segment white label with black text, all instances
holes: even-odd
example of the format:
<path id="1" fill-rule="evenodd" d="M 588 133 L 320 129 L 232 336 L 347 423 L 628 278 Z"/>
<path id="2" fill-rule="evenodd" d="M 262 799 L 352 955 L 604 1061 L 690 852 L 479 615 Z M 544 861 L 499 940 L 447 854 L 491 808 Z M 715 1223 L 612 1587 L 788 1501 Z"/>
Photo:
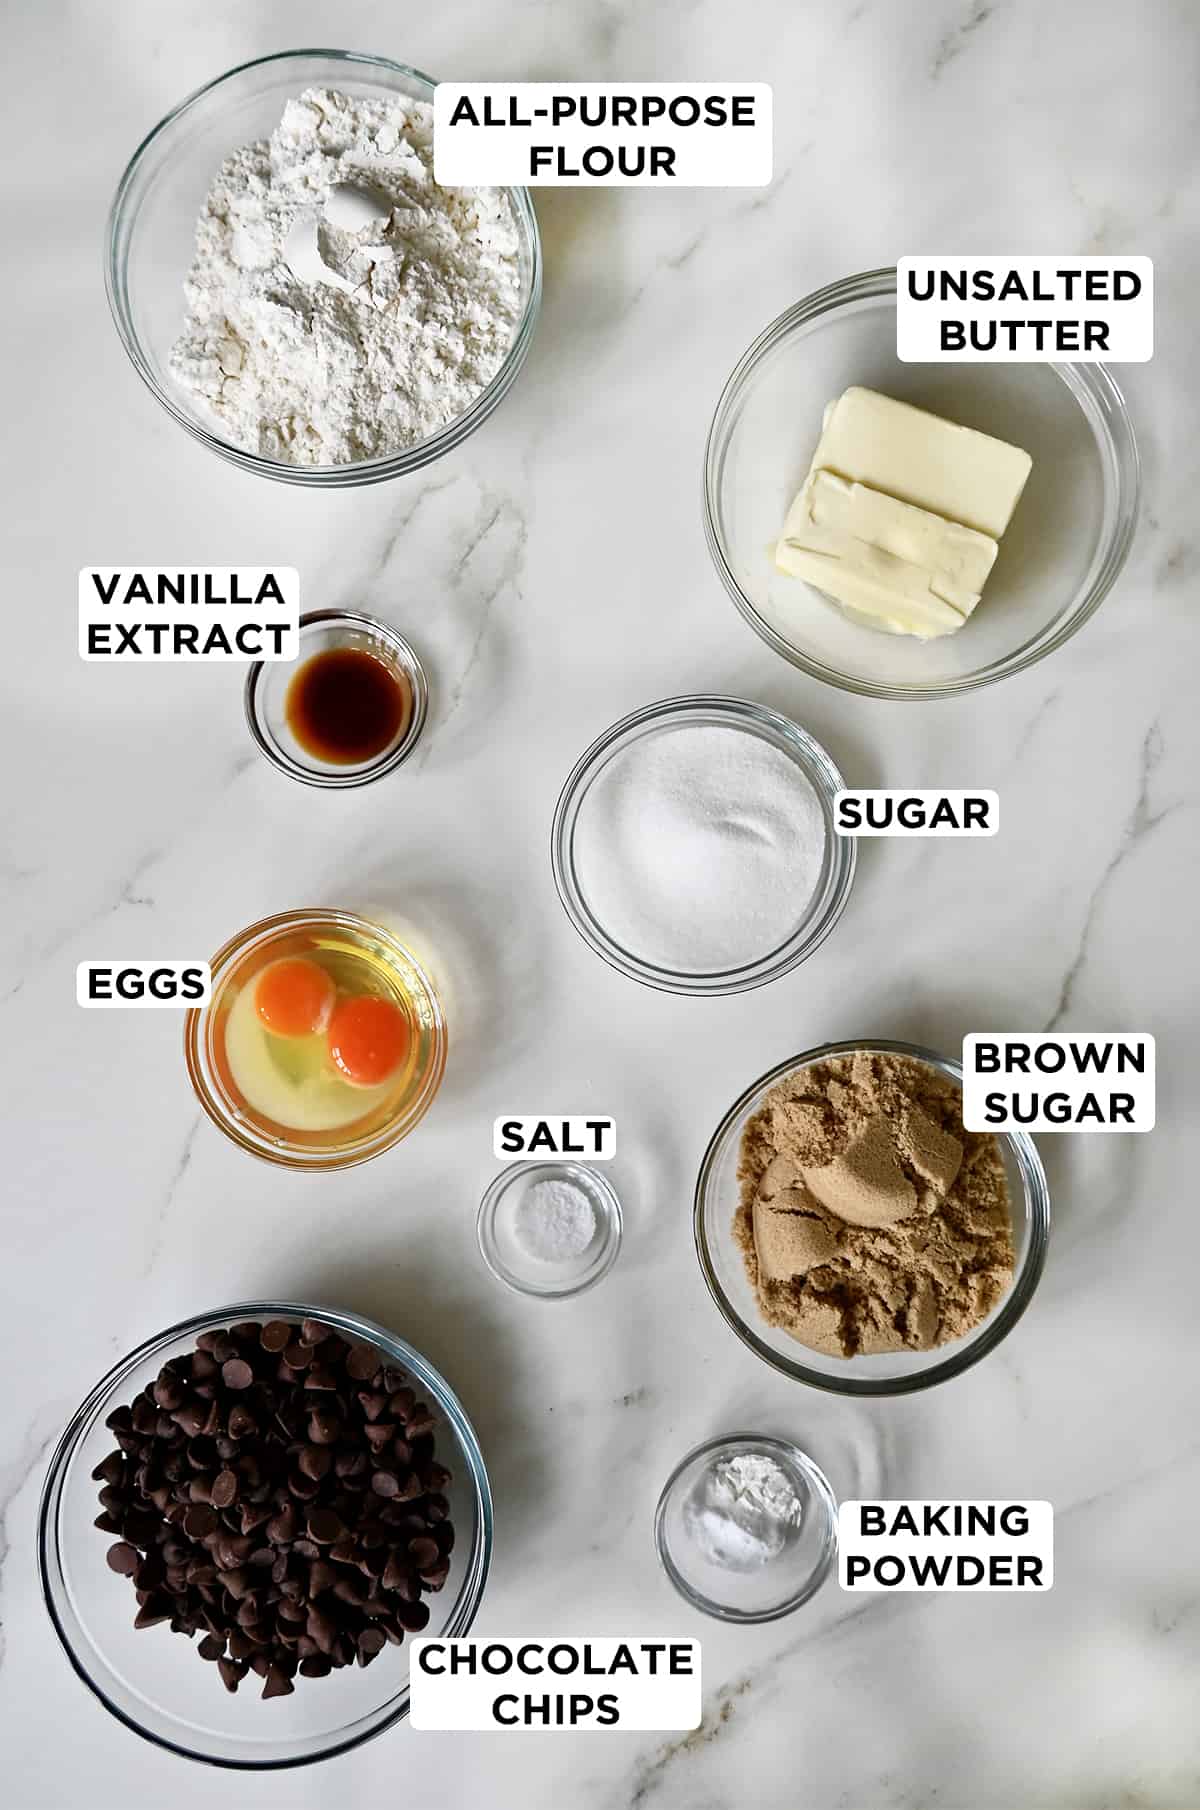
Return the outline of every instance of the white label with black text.
<path id="1" fill-rule="evenodd" d="M 583 1731 L 605 1729 L 669 1731 L 695 1729 L 701 1722 L 701 1644 L 696 1640 L 588 1638 L 417 1638 L 410 1642 L 410 1715 L 416 1730 Z"/>
<path id="2" fill-rule="evenodd" d="M 1027 1131 L 1149 1132 L 1155 1126 L 1155 1039 L 1148 1034 L 1094 1032 L 1066 1034 L 971 1033 L 963 1038 L 963 1124 L 974 1132 Z"/>
<path id="3" fill-rule="evenodd" d="M 211 997 L 211 973 L 209 963 L 172 960 L 140 960 L 106 961 L 80 961 L 76 970 L 76 999 L 79 1006 L 87 1008 L 189 1008 L 207 1005 Z"/>
<path id="4" fill-rule="evenodd" d="M 992 790 L 958 790 L 875 788 L 839 790 L 835 796 L 835 828 L 837 835 L 852 837 L 887 837 L 910 836 L 937 837 L 991 837 L 998 832 L 998 795 Z"/>
<path id="5" fill-rule="evenodd" d="M 493 1129 L 493 1151 L 498 1160 L 520 1156 L 530 1160 L 550 1160 L 561 1157 L 584 1158 L 594 1161 L 610 1160 L 616 1153 L 616 1120 L 603 1116 L 512 1115 L 496 1118 Z"/>
<path id="6" fill-rule="evenodd" d="M 773 157 L 772 89 L 767 83 L 620 82 L 616 83 L 438 83 L 434 93 L 435 180 L 442 185 L 763 187 L 771 182 Z"/>
<path id="7" fill-rule="evenodd" d="M 1047 1591 L 1053 1584 L 1053 1508 L 1047 1501 L 946 1502 L 846 1500 L 839 1507 L 838 1540 L 839 1583 L 846 1591 Z"/>
<path id="8" fill-rule="evenodd" d="M 897 356 L 903 362 L 973 362 L 1140 363 L 1152 359 L 1154 337 L 1152 259 L 1142 255 L 972 256 L 909 256 L 899 259 L 897 274 Z"/>
<path id="9" fill-rule="evenodd" d="M 83 568 L 78 575 L 79 655 L 86 661 L 162 661 L 191 659 L 251 662 L 296 659 L 299 649 L 300 580 L 295 568 Z"/>

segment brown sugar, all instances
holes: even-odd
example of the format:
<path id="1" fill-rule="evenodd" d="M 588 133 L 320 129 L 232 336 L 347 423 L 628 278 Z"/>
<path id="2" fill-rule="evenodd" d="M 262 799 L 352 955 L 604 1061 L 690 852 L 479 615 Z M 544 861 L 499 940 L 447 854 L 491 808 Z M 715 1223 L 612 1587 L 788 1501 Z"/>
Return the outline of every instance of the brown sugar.
<path id="1" fill-rule="evenodd" d="M 765 1320 L 814 1350 L 840 1357 L 932 1348 L 963 1336 L 990 1313 L 1012 1282 L 1014 1259 L 1007 1181 L 996 1138 L 963 1129 L 959 1086 L 919 1059 L 863 1050 L 814 1065 L 775 1086 L 743 1130 L 739 1166 L 740 1202 L 733 1227 Z"/>

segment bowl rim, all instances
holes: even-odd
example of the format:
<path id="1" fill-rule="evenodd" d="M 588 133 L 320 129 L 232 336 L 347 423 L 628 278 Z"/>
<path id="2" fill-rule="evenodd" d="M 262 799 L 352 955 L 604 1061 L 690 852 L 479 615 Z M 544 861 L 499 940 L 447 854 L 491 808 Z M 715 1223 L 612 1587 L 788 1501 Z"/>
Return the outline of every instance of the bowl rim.
<path id="1" fill-rule="evenodd" d="M 411 719 L 401 741 L 370 762 L 341 771 L 327 766 L 306 766 L 293 758 L 269 736 L 259 717 L 260 692 L 269 665 L 290 665 L 296 673 L 307 657 L 300 646 L 295 662 L 253 661 L 247 672 L 243 696 L 247 723 L 256 746 L 278 771 L 299 782 L 323 790 L 347 790 L 370 784 L 401 765 L 414 752 L 424 728 L 428 711 L 429 687 L 424 666 L 408 639 L 389 622 L 360 610 L 337 607 L 301 613 L 298 623 L 298 646 L 306 628 L 327 627 L 340 623 L 375 635 L 390 648 L 411 684 L 413 694 Z"/>
<path id="2" fill-rule="evenodd" d="M 143 1341 L 109 1368 L 71 1415 L 55 1446 L 41 1490 L 37 1521 L 37 1562 L 42 1598 L 58 1641 L 76 1675 L 114 1718 L 141 1738 L 183 1758 L 227 1770 L 253 1772 L 282 1771 L 316 1763 L 354 1749 L 405 1719 L 409 1713 L 409 1687 L 398 1695 L 395 1709 L 375 1726 L 347 1737 L 335 1736 L 320 1751 L 281 1759 L 246 1759 L 201 1753 L 152 1731 L 112 1701 L 76 1651 L 62 1619 L 50 1557 L 59 1553 L 57 1513 L 69 1464 L 101 1406 L 125 1377 L 156 1352 L 218 1324 L 268 1317 L 318 1318 L 337 1330 L 354 1334 L 396 1355 L 401 1365 L 417 1374 L 454 1430 L 475 1495 L 476 1537 L 466 1575 L 447 1626 L 446 1639 L 467 1633 L 475 1619 L 490 1569 L 494 1539 L 494 1507 L 489 1478 L 477 1436 L 457 1394 L 434 1365 L 406 1341 L 371 1319 L 346 1309 L 276 1300 L 251 1300 L 192 1315 Z"/>
<path id="3" fill-rule="evenodd" d="M 779 1063 L 746 1088 L 722 1117 L 705 1150 L 696 1181 L 693 1214 L 694 1240 L 701 1271 L 711 1296 L 727 1325 L 748 1349 L 779 1373 L 828 1393 L 863 1398 L 914 1394 L 962 1374 L 995 1348 L 1015 1326 L 1027 1308 L 1043 1272 L 1049 1242 L 1050 1196 L 1045 1170 L 1033 1139 L 1023 1131 L 993 1133 L 1001 1145 L 1011 1148 L 1022 1183 L 1030 1229 L 1024 1257 L 1010 1287 L 978 1338 L 962 1349 L 922 1370 L 891 1378 L 842 1376 L 823 1372 L 778 1353 L 744 1321 L 722 1287 L 713 1261 L 705 1221 L 708 1190 L 717 1156 L 731 1134 L 736 1133 L 752 1102 L 778 1081 L 817 1062 L 864 1051 L 903 1055 L 925 1063 L 962 1086 L 962 1064 L 925 1046 L 883 1037 L 825 1043 Z"/>
<path id="4" fill-rule="evenodd" d="M 619 1197 L 613 1184 L 593 1165 L 566 1158 L 520 1160 L 509 1164 L 491 1179 L 481 1199 L 476 1217 L 476 1234 L 481 1257 L 492 1276 L 514 1292 L 529 1300 L 558 1301 L 572 1298 L 592 1288 L 609 1273 L 619 1254 L 623 1237 L 623 1216 Z M 557 1287 L 531 1287 L 503 1263 L 494 1247 L 493 1229 L 496 1209 L 503 1194 L 524 1175 L 537 1172 L 546 1179 L 556 1173 L 570 1177 L 583 1173 L 603 1204 L 606 1218 L 606 1245 L 580 1280 Z"/>
<path id="5" fill-rule="evenodd" d="M 692 1448 L 674 1467 L 661 1490 L 654 1516 L 654 1541 L 660 1565 L 675 1589 L 690 1606 L 718 1620 L 741 1625 L 771 1622 L 791 1613 L 815 1596 L 825 1582 L 836 1556 L 838 1541 L 838 1502 L 827 1476 L 809 1455 L 792 1442 L 776 1436 L 745 1432 L 718 1435 Z M 821 1507 L 824 1526 L 821 1552 L 805 1584 L 776 1606 L 763 1610 L 746 1611 L 730 1608 L 692 1588 L 682 1576 L 671 1555 L 665 1529 L 667 1507 L 680 1478 L 698 1460 L 710 1454 L 744 1444 L 783 1457 L 802 1474 Z"/>
<path id="6" fill-rule="evenodd" d="M 623 715 L 592 742 L 579 757 L 561 788 L 551 825 L 551 863 L 556 890 L 567 917 L 584 942 L 612 968 L 654 990 L 679 995 L 713 997 L 748 992 L 782 977 L 811 956 L 833 931 L 849 901 L 857 865 L 857 839 L 834 834 L 833 800 L 846 783 L 831 755 L 813 735 L 788 716 L 756 701 L 720 693 L 693 693 L 662 699 Z M 737 727 L 754 726 L 786 744 L 818 796 L 826 823 L 830 870 L 825 908 L 800 941 L 795 931 L 782 945 L 751 963 L 709 975 L 678 972 L 641 960 L 612 939 L 590 910 L 575 875 L 572 847 L 575 821 L 589 789 L 615 745 L 630 731 L 675 718 L 685 720 L 692 713 L 719 716 Z"/>
<path id="7" fill-rule="evenodd" d="M 528 188 L 495 184 L 508 195 L 529 257 L 529 278 L 521 315 L 500 367 L 467 409 L 428 438 L 398 452 L 337 465 L 299 466 L 268 459 L 235 444 L 191 417 L 159 381 L 143 351 L 129 301 L 126 234 L 130 197 L 147 158 L 163 135 L 208 96 L 251 70 L 319 57 L 365 70 L 384 70 L 428 88 L 430 100 L 439 81 L 418 68 L 384 56 L 313 45 L 264 54 L 233 66 L 185 95 L 140 140 L 121 175 L 108 212 L 104 257 L 104 284 L 110 313 L 128 358 L 153 397 L 192 438 L 240 468 L 277 481 L 321 488 L 348 488 L 382 481 L 418 470 L 458 445 L 481 425 L 507 393 L 525 361 L 540 314 L 543 276 L 543 255 L 537 218 Z"/>
<path id="8" fill-rule="evenodd" d="M 896 266 L 884 266 L 851 275 L 826 285 L 787 308 L 763 328 L 737 362 L 720 392 L 706 438 L 703 461 L 703 506 L 706 541 L 719 578 L 739 614 L 769 647 L 794 667 L 823 682 L 860 696 L 907 702 L 954 697 L 1000 681 L 1031 666 L 1065 644 L 1095 613 L 1124 568 L 1138 523 L 1141 493 L 1141 460 L 1129 408 L 1118 384 L 1105 364 L 1049 365 L 1079 403 L 1076 386 L 1087 394 L 1109 431 L 1117 508 L 1112 533 L 1086 592 L 1052 624 L 1036 633 L 1011 652 L 969 674 L 928 684 L 894 684 L 846 674 L 795 646 L 762 616 L 741 586 L 729 560 L 720 526 L 720 476 L 729 436 L 729 420 L 743 388 L 761 358 L 796 329 L 857 302 L 895 297 L 897 278 Z M 1097 444 L 1102 461 L 1109 449 Z"/>
<path id="9" fill-rule="evenodd" d="M 424 965 L 404 942 L 385 926 L 363 916 L 337 908 L 301 907 L 260 918 L 228 938 L 209 961 L 214 990 L 207 1005 L 190 1008 L 184 1018 L 183 1037 L 186 1071 L 201 1109 L 222 1134 L 244 1151 L 272 1165 L 304 1173 L 323 1173 L 350 1168 L 381 1155 L 415 1130 L 433 1103 L 444 1076 L 448 1051 L 448 1030 L 438 989 Z M 364 1144 L 352 1146 L 344 1153 L 306 1158 L 293 1146 L 284 1149 L 264 1148 L 227 1116 L 209 1085 L 202 1032 L 216 997 L 218 976 L 252 940 L 272 932 L 312 925 L 341 925 L 392 945 L 419 977 L 435 1017 L 433 1057 L 418 1098 L 408 1112 Z"/>

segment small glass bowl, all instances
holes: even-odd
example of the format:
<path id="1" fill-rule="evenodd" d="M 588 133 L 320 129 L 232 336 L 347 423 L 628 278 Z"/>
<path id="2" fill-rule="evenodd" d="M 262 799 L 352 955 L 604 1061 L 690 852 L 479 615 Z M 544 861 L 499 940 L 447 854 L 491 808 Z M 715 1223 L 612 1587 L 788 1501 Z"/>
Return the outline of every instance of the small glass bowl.
<path id="1" fill-rule="evenodd" d="M 406 639 L 390 625 L 367 614 L 346 610 L 329 610 L 302 614 L 299 624 L 299 653 L 296 661 L 255 661 L 249 668 L 245 688 L 246 718 L 258 747 L 279 770 L 302 783 L 329 789 L 365 786 L 399 766 L 413 752 L 422 732 L 428 708 L 428 685 L 420 660 Z M 347 648 L 365 651 L 386 665 L 411 692 L 412 708 L 407 722 L 393 741 L 371 760 L 350 764 L 327 763 L 304 747 L 293 734 L 286 715 L 287 691 L 302 662 L 318 654 Z"/>
<path id="2" fill-rule="evenodd" d="M 821 1470 L 800 1449 L 789 1443 L 762 1435 L 742 1434 L 718 1437 L 697 1447 L 682 1460 L 666 1483 L 657 1506 L 654 1531 L 659 1560 L 674 1587 L 691 1606 L 722 1621 L 745 1624 L 772 1621 L 792 1612 L 816 1594 L 829 1572 L 837 1548 L 837 1504 L 831 1486 Z M 754 1570 L 742 1571 L 713 1563 L 702 1552 L 688 1530 L 685 1514 L 689 1499 L 707 1471 L 718 1462 L 742 1455 L 761 1455 L 773 1459 L 785 1473 L 802 1502 L 802 1516 L 794 1536 L 782 1552 Z"/>
<path id="3" fill-rule="evenodd" d="M 352 1749 L 408 1716 L 409 1647 L 388 1647 L 370 1668 L 347 1667 L 319 1680 L 301 1680 L 293 1695 L 263 1703 L 249 1678 L 237 1695 L 225 1693 L 214 1666 L 203 1664 L 193 1642 L 163 1627 L 136 1631 L 132 1587 L 105 1564 L 107 1537 L 92 1525 L 100 1506 L 91 1472 L 115 1444 L 104 1417 L 150 1382 L 168 1359 L 193 1349 L 197 1334 L 246 1320 L 317 1318 L 351 1340 L 371 1342 L 411 1377 L 435 1413 L 438 1452 L 453 1475 L 448 1491 L 456 1541 L 447 1588 L 427 1598 L 432 1616 L 425 1633 L 453 1638 L 469 1632 L 487 1580 L 493 1542 L 493 1506 L 486 1468 L 474 1430 L 455 1393 L 432 1365 L 404 1341 L 366 1318 L 318 1305 L 253 1300 L 198 1315 L 168 1329 L 127 1355 L 97 1383 L 69 1422 L 50 1463 L 41 1498 L 38 1535 L 42 1593 L 56 1632 L 74 1670 L 107 1710 L 137 1735 L 186 1758 L 230 1768 L 260 1771 L 304 1765 Z"/>
<path id="4" fill-rule="evenodd" d="M 834 833 L 834 798 L 845 782 L 831 758 L 815 739 L 784 716 L 754 702 L 721 696 L 698 694 L 657 702 L 619 720 L 586 750 L 567 779 L 558 801 L 552 828 L 551 851 L 555 883 L 565 911 L 584 941 L 617 971 L 658 990 L 691 995 L 725 995 L 755 988 L 774 980 L 808 958 L 832 930 L 848 901 L 856 864 L 856 840 Z M 684 724 L 692 726 L 721 725 L 751 732 L 794 759 L 816 792 L 826 824 L 825 851 L 821 874 L 801 919 L 784 943 L 755 961 L 735 969 L 702 973 L 674 970 L 652 964 L 620 945 L 590 908 L 577 871 L 573 845 L 577 821 L 589 791 L 611 760 L 641 739 Z"/>
<path id="5" fill-rule="evenodd" d="M 388 59 L 339 50 L 296 49 L 250 61 L 211 81 L 184 100 L 153 129 L 136 150 L 118 186 L 109 217 L 105 278 L 110 310 L 126 352 L 142 380 L 176 422 L 209 449 L 247 471 L 284 482 L 328 489 L 369 484 L 414 472 L 460 444 L 484 422 L 508 392 L 527 356 L 541 306 L 542 258 L 537 221 L 528 192 L 521 187 L 508 190 L 520 243 L 523 310 L 502 366 L 468 409 L 429 438 L 391 454 L 338 466 L 296 466 L 257 455 L 222 437 L 209 413 L 192 401 L 170 375 L 170 351 L 183 323 L 183 285 L 193 258 L 195 224 L 215 173 L 235 147 L 270 136 L 287 101 L 311 85 L 329 85 L 354 95 L 397 94 L 431 103 L 436 83 L 419 71 Z"/>
<path id="6" fill-rule="evenodd" d="M 863 695 L 897 700 L 955 696 L 1021 671 L 1063 645 L 1099 607 L 1124 565 L 1134 533 L 1140 492 L 1139 457 L 1126 402 L 1103 365 L 901 363 L 896 356 L 896 270 L 882 269 L 846 278 L 805 298 L 768 325 L 738 362 L 717 404 L 705 452 L 704 488 L 707 541 L 719 575 L 738 611 L 777 654 L 820 680 Z M 864 628 L 805 582 L 774 572 L 772 555 L 788 506 L 804 481 L 827 403 L 852 384 L 869 387 L 1019 445 L 1032 455 L 1033 468 L 978 608 L 959 632 L 928 642 Z"/>
<path id="7" fill-rule="evenodd" d="M 373 1158 L 405 1137 L 423 1117 L 436 1095 L 444 1073 L 447 1048 L 446 1024 L 433 982 L 406 946 L 386 928 L 345 911 L 311 908 L 278 914 L 255 923 L 233 937 L 211 958 L 212 992 L 208 1006 L 190 1010 L 185 1018 L 184 1047 L 188 1074 L 203 1110 L 222 1132 L 243 1149 L 267 1161 L 296 1170 L 323 1171 L 349 1167 Z M 312 945 L 350 942 L 366 955 L 373 955 L 399 977 L 417 1024 L 418 1050 L 412 1083 L 391 1119 L 358 1132 L 347 1126 L 344 1143 L 315 1144 L 271 1135 L 250 1118 L 223 1079 L 216 1034 L 227 981 L 238 976 L 249 962 L 260 963 L 273 944 L 281 944 L 280 952 L 294 954 L 297 936 L 309 938 Z"/>
<path id="8" fill-rule="evenodd" d="M 1015 1256 L 1013 1284 L 987 1317 L 961 1339 L 929 1350 L 840 1358 L 813 1351 L 763 1320 L 732 1228 L 740 1199 L 738 1172 L 742 1131 L 771 1086 L 814 1064 L 865 1050 L 909 1057 L 928 1065 L 961 1087 L 961 1065 L 924 1047 L 898 1041 L 874 1039 L 827 1044 L 784 1061 L 752 1084 L 730 1107 L 714 1134 L 702 1161 L 695 1192 L 694 1229 L 698 1258 L 707 1286 L 723 1317 L 744 1344 L 772 1368 L 800 1382 L 835 1393 L 861 1397 L 893 1395 L 926 1389 L 960 1374 L 993 1349 L 1012 1330 L 1032 1298 L 1043 1269 L 1049 1239 L 1050 1205 L 1046 1176 L 1033 1139 L 1021 1132 L 995 1134 L 1008 1182 Z"/>
<path id="9" fill-rule="evenodd" d="M 532 1161 L 510 1165 L 495 1178 L 483 1196 L 477 1216 L 477 1234 L 481 1254 L 492 1275 L 515 1291 L 541 1299 L 562 1299 L 581 1293 L 606 1275 L 618 1255 L 622 1233 L 622 1214 L 618 1197 L 608 1180 L 592 1167 L 568 1161 Z M 526 1192 L 534 1183 L 555 1180 L 571 1184 L 585 1192 L 595 1212 L 596 1228 L 590 1243 L 578 1258 L 563 1262 L 544 1262 L 525 1251 L 515 1230 L 516 1213 Z"/>

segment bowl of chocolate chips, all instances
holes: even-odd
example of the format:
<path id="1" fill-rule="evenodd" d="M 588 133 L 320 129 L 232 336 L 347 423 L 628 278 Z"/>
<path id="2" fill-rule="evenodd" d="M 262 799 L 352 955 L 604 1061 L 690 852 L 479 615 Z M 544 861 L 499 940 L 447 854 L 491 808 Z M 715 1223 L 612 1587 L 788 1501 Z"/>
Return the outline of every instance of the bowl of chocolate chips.
<path id="1" fill-rule="evenodd" d="M 38 1523 L 43 1594 L 59 1640 L 77 1674 L 112 1714 L 139 1735 L 188 1758 L 249 1771 L 295 1766 L 347 1751 L 406 1716 L 409 1696 L 408 1643 L 415 1634 L 458 1636 L 470 1630 L 486 1581 L 492 1542 L 492 1500 L 478 1440 L 455 1393 L 424 1357 L 386 1329 L 353 1314 L 310 1305 L 255 1301 L 195 1316 L 139 1346 L 103 1377 L 72 1417 L 49 1466 Z"/>

